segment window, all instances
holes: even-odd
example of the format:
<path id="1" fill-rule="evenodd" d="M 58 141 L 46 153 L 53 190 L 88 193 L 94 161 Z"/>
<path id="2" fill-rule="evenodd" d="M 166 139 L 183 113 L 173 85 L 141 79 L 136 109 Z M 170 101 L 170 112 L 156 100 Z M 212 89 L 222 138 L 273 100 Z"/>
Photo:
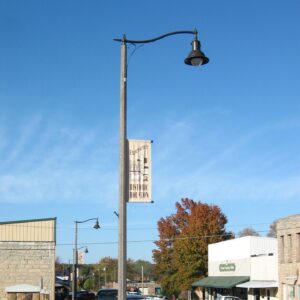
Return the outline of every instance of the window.
<path id="1" fill-rule="evenodd" d="M 270 300 L 270 291 L 271 290 L 267 289 L 267 300 Z"/>
<path id="2" fill-rule="evenodd" d="M 294 291 L 295 293 L 294 288 L 295 287 L 291 285 L 287 285 L 286 288 L 287 288 L 286 292 L 287 298 L 287 300 L 294 300 L 294 293 L 295 295 Z"/>
<path id="3" fill-rule="evenodd" d="M 280 254 L 280 262 L 283 263 L 284 263 L 285 259 L 284 258 L 285 251 L 284 250 L 284 245 L 285 247 L 284 242 L 284 236 L 280 236 L 280 251 L 281 249 Z"/>
<path id="4" fill-rule="evenodd" d="M 300 262 L 300 233 L 297 233 L 297 261 Z M 300 293 L 300 288 L 299 291 Z"/>
<path id="5" fill-rule="evenodd" d="M 290 233 L 288 236 L 288 262 L 291 263 L 292 261 L 292 236 Z"/>

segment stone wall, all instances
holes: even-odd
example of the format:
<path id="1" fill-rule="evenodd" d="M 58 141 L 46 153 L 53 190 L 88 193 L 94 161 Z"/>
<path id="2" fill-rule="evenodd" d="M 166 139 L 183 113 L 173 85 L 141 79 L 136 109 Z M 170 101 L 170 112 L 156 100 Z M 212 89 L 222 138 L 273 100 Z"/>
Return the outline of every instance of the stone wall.
<path id="1" fill-rule="evenodd" d="M 55 242 L 10 242 L 0 241 L 0 300 L 7 300 L 7 295 L 5 292 L 5 288 L 11 286 L 23 284 L 27 284 L 37 286 L 41 286 L 49 292 L 50 300 L 54 300 L 55 276 Z"/>
<path id="2" fill-rule="evenodd" d="M 279 300 L 291 299 L 300 300 L 300 214 L 292 216 L 278 220 L 276 225 L 278 242 L 278 257 L 279 269 L 278 267 L 279 275 Z"/>

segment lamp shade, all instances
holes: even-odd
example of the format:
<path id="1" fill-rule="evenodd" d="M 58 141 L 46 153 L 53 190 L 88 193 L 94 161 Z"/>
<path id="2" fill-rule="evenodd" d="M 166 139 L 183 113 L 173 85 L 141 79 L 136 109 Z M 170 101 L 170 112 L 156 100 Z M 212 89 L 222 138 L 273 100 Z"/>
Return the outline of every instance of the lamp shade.
<path id="1" fill-rule="evenodd" d="M 100 229 L 100 226 L 98 220 L 97 220 L 94 226 L 93 225 L 94 229 Z"/>
<path id="2" fill-rule="evenodd" d="M 199 40 L 195 39 L 196 40 L 193 40 L 191 44 L 192 46 L 192 50 L 189 54 L 187 58 L 184 60 L 185 64 L 195 66 L 203 65 L 208 63 L 209 62 L 209 58 L 205 56 L 205 54 L 201 51 L 200 47 L 200 43 Z"/>

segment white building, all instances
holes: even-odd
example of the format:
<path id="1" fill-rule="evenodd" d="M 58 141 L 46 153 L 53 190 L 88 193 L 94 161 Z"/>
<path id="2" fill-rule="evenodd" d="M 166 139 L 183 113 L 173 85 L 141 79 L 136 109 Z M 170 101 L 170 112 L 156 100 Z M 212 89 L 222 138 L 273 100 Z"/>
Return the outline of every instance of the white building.
<path id="1" fill-rule="evenodd" d="M 277 239 L 273 238 L 248 236 L 208 245 L 208 277 L 192 284 L 195 287 L 205 288 L 207 292 L 205 298 L 212 298 L 218 293 L 225 295 L 234 295 L 243 299 L 254 300 L 261 300 L 259 299 L 269 300 L 277 298 L 278 285 L 277 281 L 278 275 Z"/>

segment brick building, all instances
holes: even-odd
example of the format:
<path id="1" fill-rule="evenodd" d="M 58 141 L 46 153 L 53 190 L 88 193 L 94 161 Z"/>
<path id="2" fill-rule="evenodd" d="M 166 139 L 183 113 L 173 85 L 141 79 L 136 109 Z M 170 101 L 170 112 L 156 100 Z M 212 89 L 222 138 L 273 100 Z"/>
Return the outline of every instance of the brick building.
<path id="1" fill-rule="evenodd" d="M 278 250 L 279 264 L 279 300 L 300 300 L 300 214 L 298 214 L 278 220 L 276 225 L 277 227 Z"/>
<path id="2" fill-rule="evenodd" d="M 55 254 L 56 232 L 56 218 L 47 219 L 27 220 L 7 222 L 0 222 L 0 300 L 6 300 L 8 296 L 6 291 L 11 287 L 16 286 L 33 286 L 39 288 L 40 290 L 49 294 L 50 300 L 54 300 L 55 276 Z"/>

